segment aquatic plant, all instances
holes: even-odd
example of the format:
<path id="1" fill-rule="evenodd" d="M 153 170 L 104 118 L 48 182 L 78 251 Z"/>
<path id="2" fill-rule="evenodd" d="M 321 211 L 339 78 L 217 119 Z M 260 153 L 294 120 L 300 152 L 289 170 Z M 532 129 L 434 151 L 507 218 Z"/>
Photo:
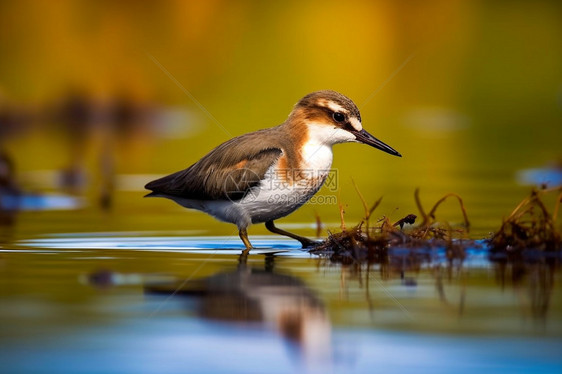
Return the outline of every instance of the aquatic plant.
<path id="1" fill-rule="evenodd" d="M 533 189 L 528 197 L 522 200 L 516 207 L 508 217 L 504 219 L 502 225 L 492 236 L 488 241 L 490 248 L 493 253 L 518 253 L 525 250 L 537 250 L 543 252 L 560 252 L 562 248 L 562 243 L 561 234 L 556 224 L 558 214 L 562 197 L 562 186 L 555 188 L 549 188 Z M 558 192 L 552 215 L 548 210 L 543 200 L 545 195 Z"/>
<path id="2" fill-rule="evenodd" d="M 412 249 L 445 248 L 448 260 L 456 259 L 462 261 L 464 257 L 463 243 L 467 243 L 470 224 L 462 198 L 456 194 L 447 194 L 437 201 L 428 214 L 424 209 L 419 196 L 419 189 L 416 189 L 414 196 L 421 218 L 421 224 L 410 228 L 404 227 L 413 225 L 418 217 L 413 214 L 409 214 L 395 222 L 391 221 L 389 217 L 384 216 L 378 219 L 375 224 L 371 225 L 371 218 L 373 213 L 382 201 L 382 196 L 369 208 L 359 189 L 355 186 L 365 211 L 365 216 L 358 224 L 348 229 L 345 224 L 343 208 L 340 203 L 341 232 L 329 234 L 328 238 L 317 246 L 310 250 L 311 253 L 328 256 L 332 261 L 346 264 L 356 262 L 381 263 L 386 262 L 389 248 L 399 248 Z M 446 222 L 442 224 L 436 220 L 436 213 L 438 206 L 451 196 L 459 201 L 464 221 L 464 226 L 454 228 Z"/>
<path id="3" fill-rule="evenodd" d="M 363 204 L 366 216 L 356 225 L 348 229 L 345 223 L 343 207 L 340 203 L 341 232 L 329 233 L 328 238 L 312 249 L 311 253 L 328 256 L 331 261 L 344 264 L 357 263 L 379 263 L 388 262 L 388 251 L 392 249 L 408 249 L 413 251 L 421 249 L 443 248 L 449 261 L 462 261 L 466 255 L 466 248 L 481 247 L 481 242 L 469 239 L 470 222 L 462 199 L 459 195 L 452 193 L 447 194 L 437 201 L 427 213 L 422 204 L 419 194 L 419 189 L 415 190 L 414 196 L 419 212 L 421 224 L 411 227 L 418 217 L 412 213 L 393 223 L 387 216 L 380 217 L 375 224 L 371 225 L 372 215 L 382 200 L 382 196 L 369 208 L 359 189 L 355 186 L 357 192 Z M 483 242 L 489 247 L 492 254 L 510 255 L 514 253 L 519 254 L 523 251 L 528 250 L 560 254 L 562 247 L 562 236 L 556 224 L 562 198 L 562 187 L 547 189 L 533 189 L 530 195 L 521 201 L 514 210 L 503 222 L 500 228 L 488 239 Z M 447 198 L 454 198 L 458 200 L 464 221 L 462 226 L 453 227 L 447 222 L 439 222 L 436 218 L 436 210 Z M 559 192 L 551 215 L 543 202 L 544 194 Z"/>

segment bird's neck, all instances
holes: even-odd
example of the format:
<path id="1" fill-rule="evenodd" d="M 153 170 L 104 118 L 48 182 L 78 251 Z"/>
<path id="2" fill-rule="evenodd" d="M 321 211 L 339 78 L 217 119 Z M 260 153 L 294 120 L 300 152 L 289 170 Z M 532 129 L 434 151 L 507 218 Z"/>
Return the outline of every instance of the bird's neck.
<path id="1" fill-rule="evenodd" d="M 313 123 L 305 123 L 299 130 L 299 134 L 298 151 L 297 155 L 299 168 L 303 169 L 320 170 L 327 170 L 331 167 L 333 156 L 332 149 L 332 145 L 329 140 L 330 132 L 324 131 L 327 127 L 322 125 L 318 125 Z"/>
<path id="2" fill-rule="evenodd" d="M 295 116 L 282 126 L 286 128 L 284 132 L 290 138 L 296 152 L 288 157 L 294 159 L 293 167 L 302 169 L 327 170 L 331 168 L 332 161 L 333 157 L 332 148 L 334 131 L 331 127 L 324 124 L 316 123 L 305 118 Z"/>

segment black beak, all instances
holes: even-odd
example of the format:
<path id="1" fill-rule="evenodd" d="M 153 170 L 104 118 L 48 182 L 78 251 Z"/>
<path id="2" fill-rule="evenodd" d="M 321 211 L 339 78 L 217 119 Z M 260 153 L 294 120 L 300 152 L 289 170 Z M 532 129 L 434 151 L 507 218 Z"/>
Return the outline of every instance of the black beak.
<path id="1" fill-rule="evenodd" d="M 356 136 L 357 141 L 371 146 L 378 149 L 395 156 L 402 157 L 400 153 L 395 150 L 363 129 L 360 131 L 352 131 L 350 132 Z"/>

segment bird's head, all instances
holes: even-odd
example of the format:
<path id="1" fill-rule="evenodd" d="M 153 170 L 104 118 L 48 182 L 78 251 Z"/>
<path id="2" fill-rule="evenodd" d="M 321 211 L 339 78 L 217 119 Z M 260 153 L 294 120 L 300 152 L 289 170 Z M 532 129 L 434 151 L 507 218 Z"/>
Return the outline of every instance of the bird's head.
<path id="1" fill-rule="evenodd" d="M 332 145 L 333 144 L 349 142 L 357 142 L 366 144 L 393 155 L 401 157 L 400 153 L 376 138 L 363 129 L 359 110 L 353 101 L 347 97 L 337 92 L 329 90 L 324 90 L 311 93 L 302 98 L 295 106 L 289 117 L 288 123 L 304 124 L 310 137 L 315 137 L 319 142 Z"/>

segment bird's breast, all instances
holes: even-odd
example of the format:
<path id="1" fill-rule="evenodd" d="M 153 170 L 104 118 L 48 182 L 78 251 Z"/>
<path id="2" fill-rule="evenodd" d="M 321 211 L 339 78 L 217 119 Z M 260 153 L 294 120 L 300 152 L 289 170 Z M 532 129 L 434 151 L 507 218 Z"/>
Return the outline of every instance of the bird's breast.
<path id="1" fill-rule="evenodd" d="M 312 142 L 303 144 L 300 154 L 301 158 L 299 167 L 306 169 L 320 170 L 321 171 L 326 170 L 330 170 L 333 158 L 333 154 L 331 145 L 320 144 Z"/>
<path id="2" fill-rule="evenodd" d="M 295 188 L 300 190 L 304 189 L 315 190 L 319 189 L 325 180 L 330 171 L 333 157 L 331 146 L 321 145 L 313 143 L 306 143 L 292 156 L 296 159 L 290 160 L 288 154 L 284 152 L 273 166 L 268 171 L 265 179 L 287 189 Z"/>
<path id="3" fill-rule="evenodd" d="M 254 187 L 249 195 L 240 201 L 239 206 L 250 216 L 253 223 L 264 222 L 286 216 L 308 201 L 322 186 L 330 172 L 332 157 L 331 147 L 309 145 L 302 149 L 297 163 L 288 161 L 286 153 L 282 154 L 278 161 L 267 171 L 259 186 Z"/>

